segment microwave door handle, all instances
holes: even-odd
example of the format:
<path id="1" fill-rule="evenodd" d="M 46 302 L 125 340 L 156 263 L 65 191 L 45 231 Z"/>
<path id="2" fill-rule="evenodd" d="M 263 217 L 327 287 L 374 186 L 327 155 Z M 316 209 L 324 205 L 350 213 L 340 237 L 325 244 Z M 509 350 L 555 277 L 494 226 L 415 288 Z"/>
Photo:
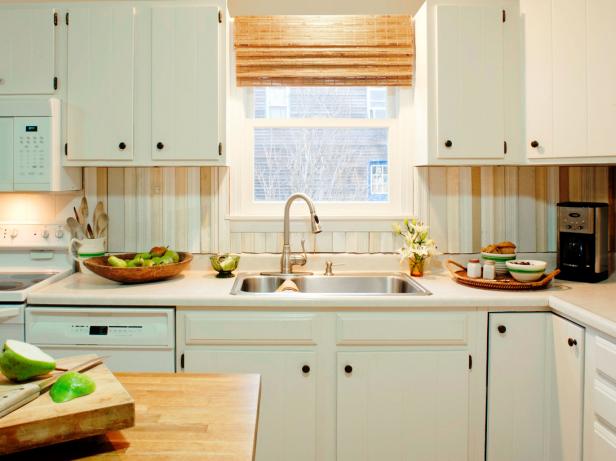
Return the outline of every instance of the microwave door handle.
<path id="1" fill-rule="evenodd" d="M 15 307 L 16 308 L 4 308 L 0 309 L 0 321 L 6 320 L 10 319 L 19 315 L 19 309 Z"/>

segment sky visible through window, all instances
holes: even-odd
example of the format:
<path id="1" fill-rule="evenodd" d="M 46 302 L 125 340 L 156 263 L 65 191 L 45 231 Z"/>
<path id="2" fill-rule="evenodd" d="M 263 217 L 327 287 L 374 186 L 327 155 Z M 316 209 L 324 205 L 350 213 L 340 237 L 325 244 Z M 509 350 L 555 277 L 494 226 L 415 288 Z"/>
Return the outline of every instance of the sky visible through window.
<path id="1" fill-rule="evenodd" d="M 254 197 L 256 201 L 284 201 L 293 192 L 304 192 L 315 200 L 325 202 L 385 202 L 389 200 L 388 165 L 388 127 L 335 127 L 335 119 L 388 119 L 387 89 L 367 87 L 267 87 L 254 89 L 254 118 L 259 119 L 332 119 L 325 127 L 277 126 L 274 121 L 271 127 L 254 127 Z"/>

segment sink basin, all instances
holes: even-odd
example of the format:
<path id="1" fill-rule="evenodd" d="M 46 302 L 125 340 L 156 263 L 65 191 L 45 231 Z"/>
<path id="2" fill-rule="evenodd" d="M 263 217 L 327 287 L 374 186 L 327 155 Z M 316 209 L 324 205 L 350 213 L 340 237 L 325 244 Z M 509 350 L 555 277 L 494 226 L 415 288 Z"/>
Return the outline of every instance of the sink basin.
<path id="1" fill-rule="evenodd" d="M 430 295 L 431 293 L 404 273 L 346 273 L 342 275 L 325 276 L 321 275 L 291 275 L 287 276 L 275 275 L 240 274 L 237 278 L 231 291 L 235 295 L 254 295 L 273 294 L 284 281 L 291 280 L 296 284 L 301 294 L 322 295 L 342 295 L 346 296 L 357 295 L 389 296 Z"/>

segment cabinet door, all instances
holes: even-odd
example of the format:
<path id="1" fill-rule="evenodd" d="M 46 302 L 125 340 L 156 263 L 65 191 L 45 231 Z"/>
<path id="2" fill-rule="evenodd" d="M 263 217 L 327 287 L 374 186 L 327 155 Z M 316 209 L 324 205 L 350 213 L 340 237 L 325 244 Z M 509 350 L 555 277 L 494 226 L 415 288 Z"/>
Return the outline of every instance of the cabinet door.
<path id="1" fill-rule="evenodd" d="M 536 158 L 553 156 L 554 152 L 553 143 L 553 95 L 551 90 L 553 82 L 552 63 L 552 31 L 551 26 L 552 0 L 520 0 L 520 8 L 523 19 L 524 29 L 525 87 L 526 152 L 529 158 Z"/>
<path id="2" fill-rule="evenodd" d="M 219 92 L 218 77 L 219 58 L 218 37 L 220 25 L 218 21 L 218 8 L 213 6 L 172 7 L 152 7 L 152 158 L 156 160 L 192 160 L 217 159 L 219 138 L 218 127 Z"/>
<path id="3" fill-rule="evenodd" d="M 54 50 L 55 42 L 54 9 L 41 7 L 29 9 L 0 9 L 0 94 L 50 94 L 54 92 L 53 82 L 54 74 Z"/>
<path id="4" fill-rule="evenodd" d="M 553 354 L 550 377 L 549 390 L 551 396 L 550 403 L 549 426 L 550 450 L 548 459 L 555 461 L 582 461 L 583 397 L 584 355 L 584 329 L 578 325 L 556 315 L 550 314 L 548 333 L 551 337 L 547 350 Z"/>
<path id="5" fill-rule="evenodd" d="M 583 328 L 551 313 L 525 313 L 503 314 L 490 314 L 489 335 L 487 461 L 581 461 L 584 337 Z"/>
<path id="6" fill-rule="evenodd" d="M 388 352 L 338 352 L 337 418 L 337 461 L 396 461 L 409 460 L 418 461 L 451 460 L 462 461 L 468 459 L 469 415 L 469 383 L 468 354 L 463 351 L 424 351 Z"/>
<path id="7" fill-rule="evenodd" d="M 553 145 L 555 155 L 563 157 L 577 157 L 586 155 L 588 147 L 587 140 L 587 82 L 586 73 L 587 63 L 586 32 L 587 28 L 586 15 L 586 0 L 552 0 L 552 16 L 551 21 L 552 27 L 553 83 L 552 87 L 554 116 L 553 121 L 554 136 Z M 543 88 L 542 91 L 549 91 L 549 88 Z"/>
<path id="8" fill-rule="evenodd" d="M 502 18 L 502 8 L 490 6 L 465 6 L 441 5 L 436 8 L 437 48 L 436 64 L 437 112 L 437 155 L 441 158 L 504 158 L 504 67 L 503 63 L 504 33 Z"/>
<path id="9" fill-rule="evenodd" d="M 616 136 L 614 132 L 616 125 L 616 52 L 616 3 L 612 0 L 591 0 L 586 3 L 587 25 L 587 41 L 588 114 L 588 156 L 616 155 Z"/>
<path id="10" fill-rule="evenodd" d="M 256 351 L 236 350 L 196 350 L 190 349 L 185 351 L 185 371 L 207 373 L 261 373 L 261 394 L 256 455 L 256 461 L 292 461 L 315 460 L 316 428 L 316 361 L 314 352 L 300 352 L 265 350 Z M 307 365 L 310 369 L 302 370 Z"/>
<path id="11" fill-rule="evenodd" d="M 70 17 L 68 29 L 68 157 L 72 160 L 131 160 L 134 152 L 133 139 L 134 8 L 122 6 L 86 6 L 72 8 L 69 12 Z"/>
<path id="12" fill-rule="evenodd" d="M 544 448 L 546 437 L 546 388 L 549 375 L 546 356 L 547 326 L 548 313 L 532 313 L 502 314 L 498 313 L 489 315 L 488 361 L 487 446 L 486 461 L 539 461 L 547 459 Z"/>
<path id="13" fill-rule="evenodd" d="M 13 191 L 13 152 L 14 148 L 13 143 L 13 133 L 14 129 L 13 122 L 13 118 L 7 118 L 0 117 L 0 191 Z"/>

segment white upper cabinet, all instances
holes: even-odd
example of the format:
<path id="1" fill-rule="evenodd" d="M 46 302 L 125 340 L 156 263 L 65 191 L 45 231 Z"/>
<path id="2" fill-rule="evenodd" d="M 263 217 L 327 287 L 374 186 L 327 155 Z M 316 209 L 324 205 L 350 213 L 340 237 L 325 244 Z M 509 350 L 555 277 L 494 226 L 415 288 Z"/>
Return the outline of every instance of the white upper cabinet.
<path id="1" fill-rule="evenodd" d="M 13 191 L 13 139 L 14 123 L 13 118 L 5 117 L 0 117 L 0 191 Z"/>
<path id="2" fill-rule="evenodd" d="M 502 8 L 491 6 L 465 6 L 441 5 L 436 7 L 436 63 L 437 139 L 436 148 L 438 158 L 504 158 L 504 135 L 503 38 Z"/>
<path id="3" fill-rule="evenodd" d="M 69 9 L 68 42 L 68 130 L 67 135 L 69 160 L 131 160 L 133 156 L 133 98 L 134 76 L 134 8 L 129 6 L 82 6 Z"/>
<path id="4" fill-rule="evenodd" d="M 612 0 L 592 0 L 587 3 L 586 10 L 588 30 L 587 43 L 587 59 L 588 71 L 587 76 L 588 98 L 588 150 L 590 155 L 605 156 L 609 155 L 616 156 L 616 29 L 616 3 Z"/>
<path id="5" fill-rule="evenodd" d="M 219 49 L 218 37 L 219 31 L 218 7 L 212 6 L 163 7 L 152 7 L 152 158 L 158 160 L 181 160 L 218 159 L 219 127 L 218 123 L 219 107 L 218 57 Z"/>
<path id="6" fill-rule="evenodd" d="M 599 163 L 607 161 L 604 156 L 616 156 L 616 139 L 612 134 L 616 121 L 616 33 L 613 26 L 616 19 L 616 3 L 609 0 L 520 0 L 520 6 L 523 24 L 523 40 L 525 44 L 525 116 L 526 124 L 525 147 L 528 158 L 533 160 L 546 159 L 550 163 L 559 163 L 558 159 L 581 163 Z"/>
<path id="7" fill-rule="evenodd" d="M 521 132 L 519 117 L 521 112 L 519 76 L 520 62 L 515 2 L 467 1 L 449 2 L 437 0 L 428 0 L 420 9 L 414 19 L 416 34 L 416 61 L 414 98 L 416 133 L 414 163 L 418 165 L 443 165 L 516 163 L 522 158 L 519 147 Z"/>
<path id="8" fill-rule="evenodd" d="M 38 7 L 34 5 L 27 8 L 0 8 L 0 94 L 54 94 L 55 26 L 54 9 L 47 7 Z"/>

